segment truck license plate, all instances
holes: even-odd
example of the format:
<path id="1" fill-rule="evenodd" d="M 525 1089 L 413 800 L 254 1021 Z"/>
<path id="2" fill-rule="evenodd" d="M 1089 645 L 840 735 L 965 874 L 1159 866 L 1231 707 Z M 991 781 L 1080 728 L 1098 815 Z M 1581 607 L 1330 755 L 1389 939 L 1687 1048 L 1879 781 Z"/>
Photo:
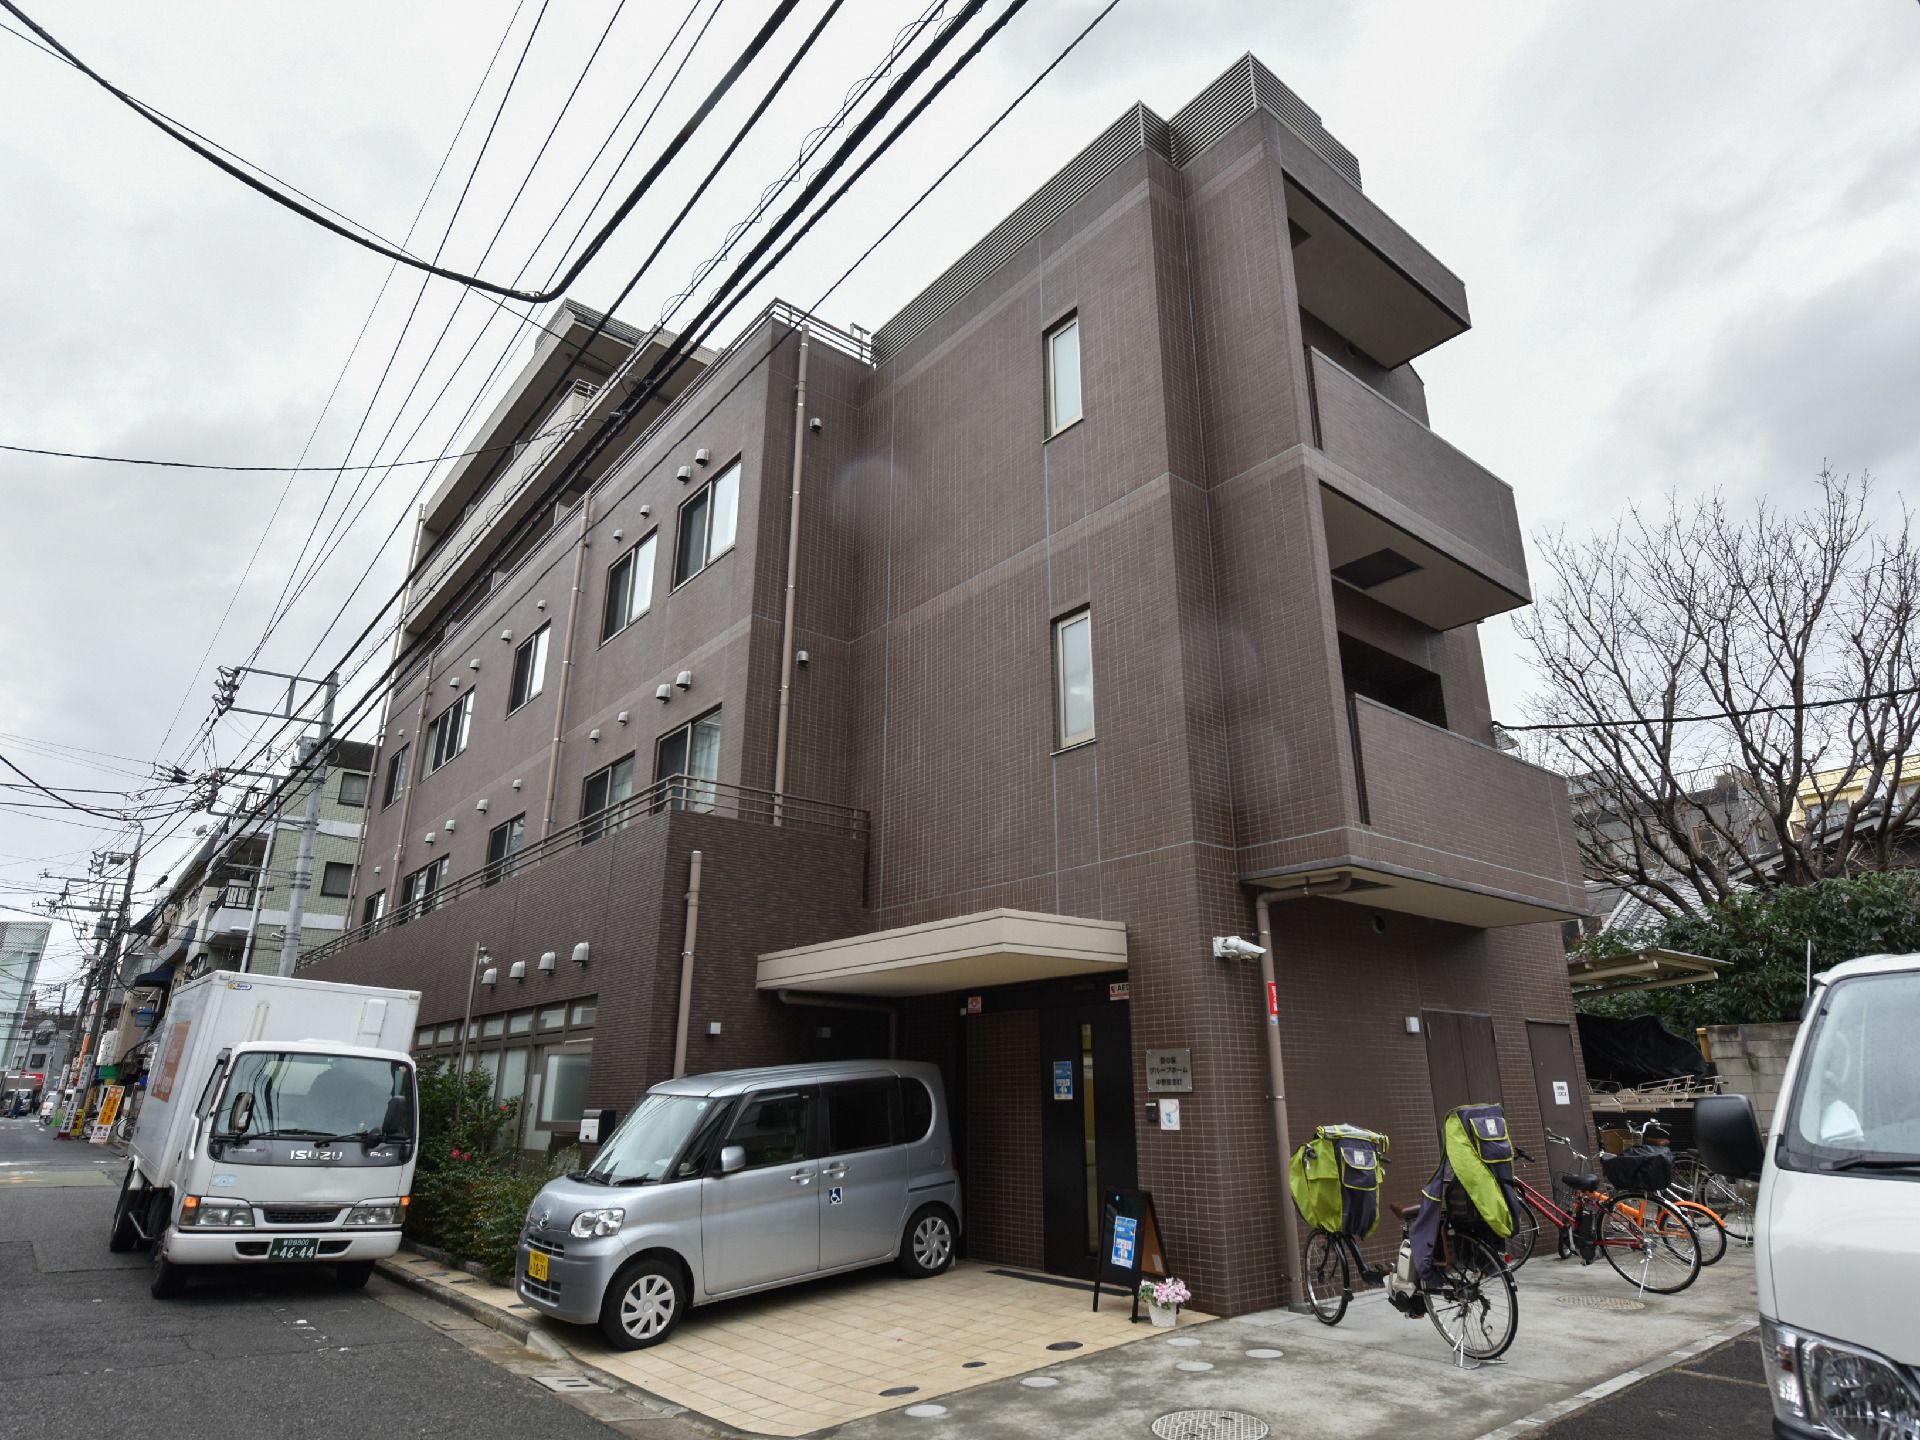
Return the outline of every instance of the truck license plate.
<path id="1" fill-rule="evenodd" d="M 546 1253 L 536 1250 L 528 1250 L 527 1274 L 530 1278 L 543 1283 L 547 1282 L 549 1277 L 549 1258 Z"/>
<path id="2" fill-rule="evenodd" d="M 319 1242 L 317 1238 L 276 1238 L 270 1245 L 268 1258 L 272 1260 L 313 1260 L 317 1255 Z"/>

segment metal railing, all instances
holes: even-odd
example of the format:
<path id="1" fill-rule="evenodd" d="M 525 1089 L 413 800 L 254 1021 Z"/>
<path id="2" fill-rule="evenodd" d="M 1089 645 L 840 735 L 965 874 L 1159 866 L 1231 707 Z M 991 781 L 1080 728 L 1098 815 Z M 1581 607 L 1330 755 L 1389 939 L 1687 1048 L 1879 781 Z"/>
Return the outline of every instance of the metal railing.
<path id="1" fill-rule="evenodd" d="M 350 930 L 301 954 L 299 965 L 303 968 L 356 943 L 418 919 L 440 907 L 519 876 L 558 855 L 579 848 L 655 815 L 677 810 L 749 820 L 807 833 L 866 838 L 870 824 L 869 812 L 849 806 L 676 774 L 519 850 L 509 856 L 488 861 L 478 869 L 409 902 L 400 902 L 384 916 Z"/>

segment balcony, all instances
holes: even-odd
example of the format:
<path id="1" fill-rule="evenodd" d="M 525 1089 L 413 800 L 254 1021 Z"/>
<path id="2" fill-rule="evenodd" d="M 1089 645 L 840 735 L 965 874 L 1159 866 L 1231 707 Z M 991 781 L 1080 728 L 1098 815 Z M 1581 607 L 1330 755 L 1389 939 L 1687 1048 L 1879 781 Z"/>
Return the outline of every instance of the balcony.
<path id="1" fill-rule="evenodd" d="M 1278 889 L 1342 880 L 1346 888 L 1328 898 L 1482 928 L 1565 920 L 1584 914 L 1587 906 L 1563 777 L 1364 697 L 1350 701 L 1350 723 L 1357 770 L 1356 825 L 1319 832 L 1281 847 L 1285 863 L 1248 881 Z"/>
<path id="2" fill-rule="evenodd" d="M 1317 445 L 1330 464 L 1319 467 L 1329 565 L 1336 577 L 1437 630 L 1453 629 L 1530 602 L 1523 547 L 1511 488 L 1317 349 L 1309 351 Z"/>

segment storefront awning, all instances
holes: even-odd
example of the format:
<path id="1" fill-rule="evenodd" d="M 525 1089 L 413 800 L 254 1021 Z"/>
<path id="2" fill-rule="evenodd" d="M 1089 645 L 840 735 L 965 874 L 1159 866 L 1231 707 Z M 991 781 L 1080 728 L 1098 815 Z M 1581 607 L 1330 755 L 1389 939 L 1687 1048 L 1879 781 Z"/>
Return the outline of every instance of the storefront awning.
<path id="1" fill-rule="evenodd" d="M 1725 962 L 1693 954 L 1657 948 L 1645 948 L 1625 954 L 1596 959 L 1570 956 L 1568 962 L 1569 984 L 1575 995 L 1592 995 L 1657 989 L 1713 981 Z"/>
<path id="2" fill-rule="evenodd" d="M 762 955 L 758 961 L 757 989 L 897 997 L 919 996 L 1060 977 L 1105 973 L 1117 978 L 1128 964 L 1124 923 L 998 908 L 960 917 L 898 928 Z"/>

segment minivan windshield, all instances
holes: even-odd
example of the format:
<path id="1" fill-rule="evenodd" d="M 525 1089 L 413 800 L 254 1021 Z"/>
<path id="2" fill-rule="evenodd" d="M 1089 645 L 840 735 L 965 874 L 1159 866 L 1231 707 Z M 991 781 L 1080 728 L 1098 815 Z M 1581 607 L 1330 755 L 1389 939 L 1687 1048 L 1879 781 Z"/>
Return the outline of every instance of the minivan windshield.
<path id="1" fill-rule="evenodd" d="M 349 1055 L 278 1052 L 246 1052 L 236 1059 L 221 1102 L 229 1107 L 240 1093 L 251 1093 L 254 1107 L 245 1132 L 247 1138 L 366 1139 L 371 1142 L 411 1140 L 413 1127 L 413 1068 L 404 1062 Z M 404 1121 L 396 1131 L 387 1128 L 390 1100 L 401 1098 Z M 231 1114 L 221 1114 L 219 1128 L 225 1131 Z"/>
<path id="2" fill-rule="evenodd" d="M 1787 1131 L 1787 1147 L 1804 1167 L 1824 1170 L 1920 1172 L 1920 1047 L 1913 1038 L 1920 1033 L 1920 970 L 1848 977 L 1832 984 L 1813 1021 L 1814 1029 L 1800 1063 Z"/>
<path id="3" fill-rule="evenodd" d="M 619 1127 L 583 1173 L 586 1177 L 609 1185 L 657 1182 L 667 1177 L 671 1165 L 698 1124 L 721 1102 L 711 1097 L 654 1093 L 646 1095 L 631 1116 Z"/>

